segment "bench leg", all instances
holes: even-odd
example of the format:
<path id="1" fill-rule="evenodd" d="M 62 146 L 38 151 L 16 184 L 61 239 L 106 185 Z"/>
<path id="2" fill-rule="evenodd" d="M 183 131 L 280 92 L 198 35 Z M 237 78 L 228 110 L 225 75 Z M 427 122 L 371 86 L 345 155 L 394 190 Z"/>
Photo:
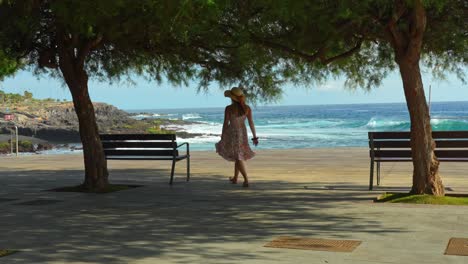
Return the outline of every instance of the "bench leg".
<path id="1" fill-rule="evenodd" d="M 373 181 L 374 165 L 374 161 L 375 160 L 371 159 L 370 164 L 370 175 L 369 186 L 369 190 L 372 190 L 373 188 Z"/>
<path id="2" fill-rule="evenodd" d="M 171 175 L 169 184 L 172 185 L 173 183 L 174 174 L 175 166 L 176 161 L 174 159 L 172 162 Z"/>
<path id="3" fill-rule="evenodd" d="M 187 177 L 186 181 L 188 182 L 190 179 L 190 156 L 188 156 L 187 159 Z"/>
<path id="4" fill-rule="evenodd" d="M 380 186 L 380 162 L 377 162 L 377 186 Z"/>

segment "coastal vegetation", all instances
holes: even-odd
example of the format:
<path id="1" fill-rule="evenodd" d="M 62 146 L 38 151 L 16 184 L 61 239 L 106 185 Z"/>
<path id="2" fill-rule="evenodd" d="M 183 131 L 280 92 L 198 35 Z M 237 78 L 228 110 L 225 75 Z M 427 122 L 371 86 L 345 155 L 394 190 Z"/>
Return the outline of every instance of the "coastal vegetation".
<path id="1" fill-rule="evenodd" d="M 377 202 L 401 203 L 422 204 L 447 205 L 468 205 L 468 196 L 448 196 L 450 195 L 444 196 L 437 196 L 424 194 L 422 195 L 417 195 L 405 193 L 387 193 L 380 196 L 376 201 Z"/>

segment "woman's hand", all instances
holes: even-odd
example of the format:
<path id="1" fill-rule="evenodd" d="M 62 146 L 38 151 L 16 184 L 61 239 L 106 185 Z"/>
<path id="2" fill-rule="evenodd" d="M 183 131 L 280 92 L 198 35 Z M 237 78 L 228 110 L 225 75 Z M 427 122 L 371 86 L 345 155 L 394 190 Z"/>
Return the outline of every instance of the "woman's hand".
<path id="1" fill-rule="evenodd" d="M 257 146 L 259 142 L 258 141 L 258 137 L 254 137 L 253 139 L 252 137 L 252 141 L 255 146 Z"/>

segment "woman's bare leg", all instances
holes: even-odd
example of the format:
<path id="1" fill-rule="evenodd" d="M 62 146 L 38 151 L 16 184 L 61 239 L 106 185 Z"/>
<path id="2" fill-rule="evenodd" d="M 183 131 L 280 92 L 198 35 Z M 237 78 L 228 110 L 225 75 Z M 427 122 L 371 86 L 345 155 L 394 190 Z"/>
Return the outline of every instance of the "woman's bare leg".
<path id="1" fill-rule="evenodd" d="M 246 162 L 241 160 L 239 160 L 237 161 L 238 167 L 238 169 L 242 175 L 244 179 L 244 186 L 247 187 L 249 182 L 248 179 L 246 168 Z"/>
<path id="2" fill-rule="evenodd" d="M 237 181 L 239 173 L 238 165 L 238 161 L 236 159 L 234 169 L 234 177 L 230 178 L 232 177 L 229 178 L 232 183 L 237 183 Z"/>

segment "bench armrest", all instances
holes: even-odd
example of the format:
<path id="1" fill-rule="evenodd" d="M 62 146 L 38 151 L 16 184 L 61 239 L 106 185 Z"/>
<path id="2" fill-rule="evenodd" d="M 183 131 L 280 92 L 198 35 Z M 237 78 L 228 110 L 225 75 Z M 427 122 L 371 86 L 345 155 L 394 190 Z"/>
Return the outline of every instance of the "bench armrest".
<path id="1" fill-rule="evenodd" d="M 190 154 L 189 149 L 189 143 L 187 142 L 185 142 L 181 144 L 176 147 L 176 149 L 177 149 L 182 146 L 185 145 L 186 145 L 186 151 L 188 156 Z"/>

